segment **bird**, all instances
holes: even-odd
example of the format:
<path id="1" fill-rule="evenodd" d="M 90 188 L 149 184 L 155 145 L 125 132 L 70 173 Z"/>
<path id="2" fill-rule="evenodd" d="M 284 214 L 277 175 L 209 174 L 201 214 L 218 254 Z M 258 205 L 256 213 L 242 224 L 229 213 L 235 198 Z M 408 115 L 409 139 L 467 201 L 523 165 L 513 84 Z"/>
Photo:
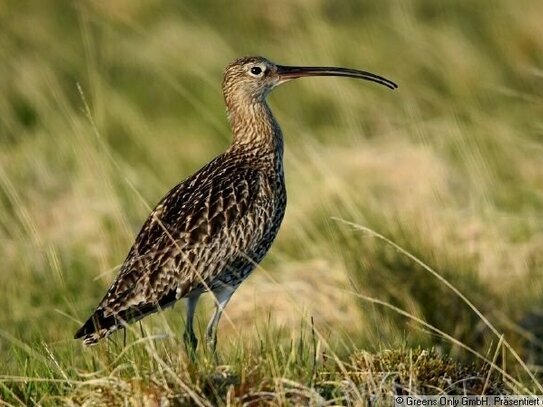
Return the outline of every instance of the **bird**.
<path id="1" fill-rule="evenodd" d="M 215 352 L 217 341 L 217 325 L 226 306 L 236 290 L 262 260 L 270 248 L 279 231 L 287 205 L 283 160 L 284 144 L 282 131 L 267 102 L 267 97 L 272 89 L 288 81 L 302 77 L 323 76 L 349 77 L 371 81 L 392 89 L 397 89 L 396 83 L 379 75 L 355 69 L 335 67 L 288 66 L 278 65 L 260 55 L 238 58 L 225 68 L 222 89 L 228 117 L 233 137 L 229 147 L 198 171 L 175 186 L 160 200 L 143 225 L 125 259 L 117 276 L 92 314 L 75 334 L 75 339 L 82 339 L 85 345 L 92 345 L 116 331 L 151 314 L 169 307 L 182 298 L 187 298 L 185 331 L 183 337 L 187 349 L 194 351 L 198 345 L 193 323 L 197 303 L 202 293 L 211 292 L 215 300 L 215 310 L 206 328 L 205 338 L 209 348 Z"/>

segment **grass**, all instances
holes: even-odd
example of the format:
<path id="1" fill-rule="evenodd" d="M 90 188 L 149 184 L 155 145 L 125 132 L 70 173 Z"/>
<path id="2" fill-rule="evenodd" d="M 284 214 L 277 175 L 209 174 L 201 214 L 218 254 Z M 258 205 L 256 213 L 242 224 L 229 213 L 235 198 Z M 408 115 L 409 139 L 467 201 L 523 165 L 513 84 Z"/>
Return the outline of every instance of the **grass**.
<path id="1" fill-rule="evenodd" d="M 161 405 L 205 405 L 364 404 L 400 393 L 541 393 L 543 272 L 543 188 L 542 145 L 543 7 L 538 1 L 495 1 L 491 6 L 459 1 L 363 2 L 239 2 L 235 8 L 228 3 L 159 1 L 49 2 L 24 0 L 0 2 L 0 257 L 3 265 L 0 275 L 0 405 Z M 219 364 L 201 350 L 195 364 L 188 361 L 181 343 L 184 305 L 149 318 L 129 332 L 126 347 L 121 334 L 96 348 L 85 349 L 71 339 L 74 331 L 101 298 L 151 207 L 174 185 L 227 147 L 230 137 L 220 90 L 222 68 L 233 59 L 244 54 L 261 54 L 284 64 L 341 65 L 370 70 L 395 80 L 401 86 L 395 93 L 370 84 L 337 78 L 304 79 L 275 90 L 269 100 L 286 136 L 285 166 L 289 204 L 284 224 L 269 256 L 234 296 L 219 329 Z M 211 309 L 209 298 L 197 315 L 201 332 Z"/>

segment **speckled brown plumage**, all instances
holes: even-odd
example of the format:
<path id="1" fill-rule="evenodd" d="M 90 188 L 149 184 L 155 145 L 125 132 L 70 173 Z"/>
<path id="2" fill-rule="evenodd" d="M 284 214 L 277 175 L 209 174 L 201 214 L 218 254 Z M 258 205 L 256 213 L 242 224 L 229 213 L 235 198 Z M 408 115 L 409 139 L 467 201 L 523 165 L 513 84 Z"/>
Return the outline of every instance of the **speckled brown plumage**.
<path id="1" fill-rule="evenodd" d="M 185 338 L 192 347 L 197 346 L 192 324 L 196 303 L 201 293 L 211 290 L 217 299 L 216 311 L 208 326 L 207 339 L 214 346 L 216 338 L 216 327 L 223 310 L 234 291 L 264 257 L 276 236 L 285 212 L 286 194 L 283 172 L 283 139 L 281 131 L 266 102 L 266 96 L 273 87 L 288 80 L 302 76 L 317 75 L 356 76 L 393 87 L 390 81 L 366 72 L 333 68 L 303 68 L 278 66 L 261 57 L 247 57 L 235 61 L 226 68 L 223 86 L 223 91 L 233 135 L 232 146 L 194 174 L 173 188 L 158 204 L 141 229 L 121 268 L 120 272 L 93 314 L 74 336 L 83 339 L 85 344 L 93 344 L 116 330 L 149 314 L 169 306 L 181 298 L 189 298 Z"/>

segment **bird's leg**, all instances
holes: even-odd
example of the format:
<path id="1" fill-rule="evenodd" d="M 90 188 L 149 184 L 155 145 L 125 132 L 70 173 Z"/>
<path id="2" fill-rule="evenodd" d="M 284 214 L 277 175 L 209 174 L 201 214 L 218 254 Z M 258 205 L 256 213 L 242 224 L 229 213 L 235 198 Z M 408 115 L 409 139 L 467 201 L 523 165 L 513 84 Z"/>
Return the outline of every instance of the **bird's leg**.
<path id="1" fill-rule="evenodd" d="M 200 294 L 199 294 L 188 297 L 187 308 L 187 317 L 185 330 L 184 335 L 184 340 L 187 351 L 190 358 L 194 360 L 196 350 L 198 342 L 197 338 L 194 332 L 193 323 L 196 307 Z"/>
<path id="2" fill-rule="evenodd" d="M 212 354 L 216 356 L 217 330 L 217 326 L 224 310 L 227 304 L 235 290 L 236 287 L 225 285 L 213 292 L 215 297 L 216 305 L 215 303 L 216 308 L 214 313 L 207 326 L 206 335 L 207 345 Z"/>

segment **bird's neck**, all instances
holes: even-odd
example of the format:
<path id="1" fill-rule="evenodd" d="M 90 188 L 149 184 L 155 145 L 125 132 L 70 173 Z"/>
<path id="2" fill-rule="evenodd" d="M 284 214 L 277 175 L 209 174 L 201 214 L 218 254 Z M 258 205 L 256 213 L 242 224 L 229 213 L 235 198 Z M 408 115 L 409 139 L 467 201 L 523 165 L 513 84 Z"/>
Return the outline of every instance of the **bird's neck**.
<path id="1" fill-rule="evenodd" d="M 258 159 L 271 160 L 277 165 L 282 167 L 283 149 L 283 138 L 281 130 L 270 109 L 265 100 L 257 100 L 247 103 L 227 103 L 227 107 L 229 119 L 233 134 L 233 141 L 229 151 L 236 151 L 246 153 Z"/>

